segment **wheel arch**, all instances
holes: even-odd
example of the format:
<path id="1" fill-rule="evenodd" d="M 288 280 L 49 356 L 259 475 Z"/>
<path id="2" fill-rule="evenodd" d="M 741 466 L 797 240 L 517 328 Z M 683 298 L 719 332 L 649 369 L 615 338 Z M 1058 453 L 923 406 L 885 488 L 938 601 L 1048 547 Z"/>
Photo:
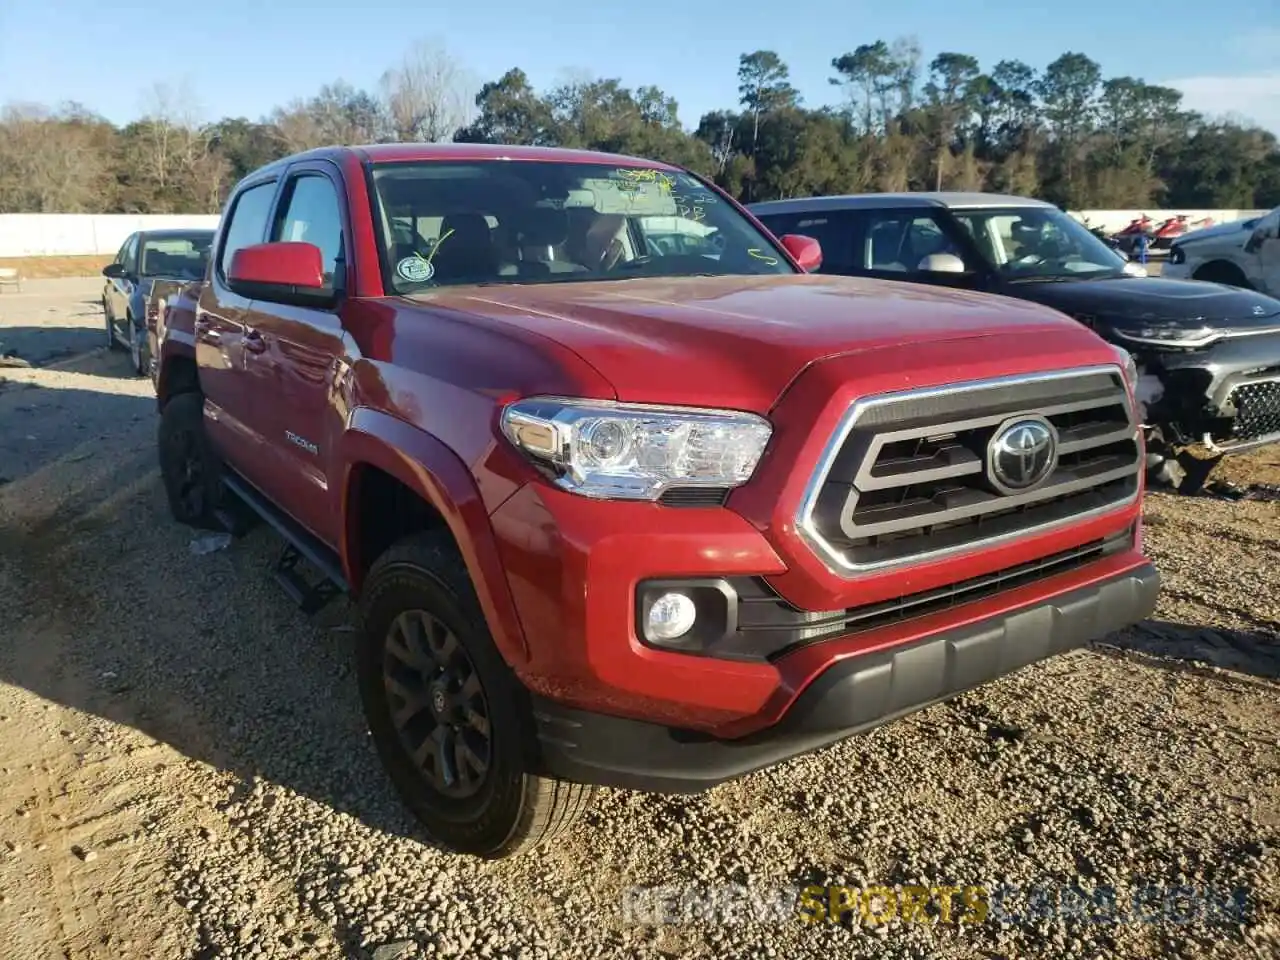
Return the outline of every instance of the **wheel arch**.
<path id="1" fill-rule="evenodd" d="M 448 530 L 460 553 L 496 643 L 505 660 L 513 667 L 528 660 L 528 651 L 489 516 L 471 471 L 446 444 L 419 428 L 383 413 L 364 408 L 354 411 L 337 447 L 343 472 L 340 490 L 341 525 L 340 562 L 353 596 L 358 596 L 368 571 L 377 557 L 369 555 L 368 543 L 382 543 L 378 537 L 369 538 L 362 504 L 376 482 L 379 494 L 388 490 L 384 477 L 423 502 L 431 514 L 407 518 L 403 534 L 437 524 Z"/>
<path id="2" fill-rule="evenodd" d="M 1232 260 L 1220 256 L 1207 260 L 1198 266 L 1192 274 L 1192 279 L 1196 279 L 1209 282 L 1224 282 L 1243 287 L 1251 287 L 1249 280 L 1243 269 Z"/>

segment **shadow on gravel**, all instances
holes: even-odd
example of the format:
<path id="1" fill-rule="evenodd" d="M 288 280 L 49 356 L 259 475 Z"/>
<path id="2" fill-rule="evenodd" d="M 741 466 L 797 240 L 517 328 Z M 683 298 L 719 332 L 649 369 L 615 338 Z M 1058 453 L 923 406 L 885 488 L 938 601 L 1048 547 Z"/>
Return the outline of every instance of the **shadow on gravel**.
<path id="1" fill-rule="evenodd" d="M 391 790 L 369 740 L 356 692 L 348 613 L 340 600 L 308 620 L 293 606 L 269 575 L 282 541 L 264 524 L 227 548 L 204 556 L 193 555 L 191 543 L 203 535 L 170 519 L 155 464 L 155 401 L 89 391 L 25 388 L 21 399 L 98 409 L 113 424 L 109 434 L 89 443 L 64 442 L 10 483 L 0 485 L 0 682 L 15 684 L 45 699 L 133 728 L 198 762 L 234 775 L 233 793 L 216 799 L 219 808 L 238 803 L 263 779 L 327 807 L 314 815 L 318 823 L 337 810 L 384 834 L 427 842 Z M 5 447 L 14 433 L 14 405 L 0 392 L 0 468 L 10 469 Z"/>
<path id="2" fill-rule="evenodd" d="M 15 357 L 29 366 L 43 367 L 87 352 L 106 345 L 105 325 L 99 328 L 80 326 L 0 326 L 0 357 Z M 127 364 L 122 366 L 122 371 L 127 374 Z"/>
<path id="3" fill-rule="evenodd" d="M 1280 633 L 1261 629 L 1251 631 L 1208 627 L 1153 620 L 1147 620 L 1136 626 L 1105 638 L 1098 646 L 1129 650 L 1164 658 L 1195 662 L 1267 679 L 1280 679 Z"/>
<path id="4" fill-rule="evenodd" d="M 113 436 L 147 423 L 147 442 L 154 439 L 155 399 L 149 397 L 70 388 L 52 389 L 5 378 L 0 368 L 0 489 L 63 459 L 67 466 L 104 456 L 114 444 Z"/>

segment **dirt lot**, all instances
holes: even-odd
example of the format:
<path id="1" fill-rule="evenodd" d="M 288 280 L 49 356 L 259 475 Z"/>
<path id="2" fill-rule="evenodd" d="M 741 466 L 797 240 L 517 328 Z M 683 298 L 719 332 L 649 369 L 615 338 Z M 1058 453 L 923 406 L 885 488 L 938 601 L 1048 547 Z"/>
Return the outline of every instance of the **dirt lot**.
<path id="1" fill-rule="evenodd" d="M 77 278 L 94 276 L 100 273 L 101 269 L 114 259 L 114 255 L 99 255 L 97 256 L 60 256 L 13 258 L 0 258 L 0 268 L 17 268 L 24 279 Z"/>
<path id="2" fill-rule="evenodd" d="M 988 957 L 1268 957 L 1280 954 L 1280 589 L 1276 589 L 1280 503 L 1151 495 L 1147 538 L 1166 580 L 1157 620 L 1133 634 L 1032 669 L 882 730 L 691 799 L 608 792 L 575 836 L 538 856 L 494 865 L 445 855 L 423 844 L 389 792 L 364 731 L 349 665 L 353 635 L 340 605 L 307 621 L 266 576 L 279 543 L 263 528 L 223 552 L 192 554 L 193 534 L 169 521 L 154 464 L 155 413 L 149 382 L 130 378 L 124 357 L 104 351 L 97 280 L 34 281 L 23 294 L 0 294 L 0 341 L 37 363 L 37 369 L 0 371 L 0 950 L 16 958 L 412 957 L 417 956 Z M 982 923 L 804 924 L 793 915 L 648 924 L 634 908 L 657 900 L 627 888 L 664 885 L 704 891 L 740 884 L 766 899 L 809 884 L 1015 886 L 1024 892 Z M 1243 919 L 1150 912 L 1113 923 L 1037 916 L 1025 892 L 1038 884 L 1130 893 L 1143 887 L 1244 892 L 1249 910 Z M 1230 467 L 1240 480 L 1280 482 L 1280 454 L 1268 452 Z"/>

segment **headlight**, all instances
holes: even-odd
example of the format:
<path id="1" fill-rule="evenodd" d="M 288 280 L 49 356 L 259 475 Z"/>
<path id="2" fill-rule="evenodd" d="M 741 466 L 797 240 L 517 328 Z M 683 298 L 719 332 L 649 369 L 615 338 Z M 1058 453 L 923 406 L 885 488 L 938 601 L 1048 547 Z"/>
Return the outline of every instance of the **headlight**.
<path id="1" fill-rule="evenodd" d="M 1202 326 L 1198 328 L 1186 328 L 1170 326 L 1147 326 L 1134 328 L 1113 327 L 1113 332 L 1119 337 L 1131 342 L 1159 346 L 1194 348 L 1207 345 L 1223 337 L 1221 332 L 1209 326 Z"/>
<path id="2" fill-rule="evenodd" d="M 1132 392 L 1137 388 L 1139 374 L 1136 361 L 1132 354 L 1123 348 L 1113 345 L 1112 348 L 1123 371 L 1124 376 Z"/>
<path id="3" fill-rule="evenodd" d="M 519 450 L 554 469 L 559 487 L 589 497 L 656 501 L 668 488 L 690 486 L 732 488 L 749 480 L 772 433 L 770 422 L 753 414 L 732 411 L 643 405 L 596 400 L 533 398 L 513 403 L 504 409 L 501 419 L 502 432 Z"/>
<path id="4" fill-rule="evenodd" d="M 1171 246 L 1168 260 L 1170 264 L 1180 264 L 1184 263 L 1186 259 L 1185 252 L 1182 246 L 1176 243 Z"/>

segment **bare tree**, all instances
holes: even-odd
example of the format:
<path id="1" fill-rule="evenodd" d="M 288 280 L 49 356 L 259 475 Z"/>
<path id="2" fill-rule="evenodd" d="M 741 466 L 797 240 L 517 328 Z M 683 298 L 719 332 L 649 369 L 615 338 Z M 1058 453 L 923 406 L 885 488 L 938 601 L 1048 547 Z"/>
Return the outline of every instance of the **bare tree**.
<path id="1" fill-rule="evenodd" d="M 143 122 L 146 126 L 146 150 L 145 165 L 150 178 L 163 193 L 182 168 L 190 166 L 197 156 L 207 151 L 207 142 L 201 148 L 197 141 L 199 108 L 197 99 L 188 81 L 184 79 L 176 86 L 158 81 L 143 94 Z"/>
<path id="2" fill-rule="evenodd" d="M 451 140 L 455 131 L 470 122 L 474 108 L 474 98 L 479 85 L 437 40 L 420 40 L 411 47 L 399 65 L 387 71 L 381 78 L 382 95 L 396 138 L 401 141 L 435 142 Z"/>
<path id="3" fill-rule="evenodd" d="M 6 108 L 0 118 L 0 212 L 76 213 L 94 211 L 108 193 L 106 157 L 95 137 L 95 127 L 100 121 L 65 111 L 57 115 L 40 106 L 23 105 Z"/>

